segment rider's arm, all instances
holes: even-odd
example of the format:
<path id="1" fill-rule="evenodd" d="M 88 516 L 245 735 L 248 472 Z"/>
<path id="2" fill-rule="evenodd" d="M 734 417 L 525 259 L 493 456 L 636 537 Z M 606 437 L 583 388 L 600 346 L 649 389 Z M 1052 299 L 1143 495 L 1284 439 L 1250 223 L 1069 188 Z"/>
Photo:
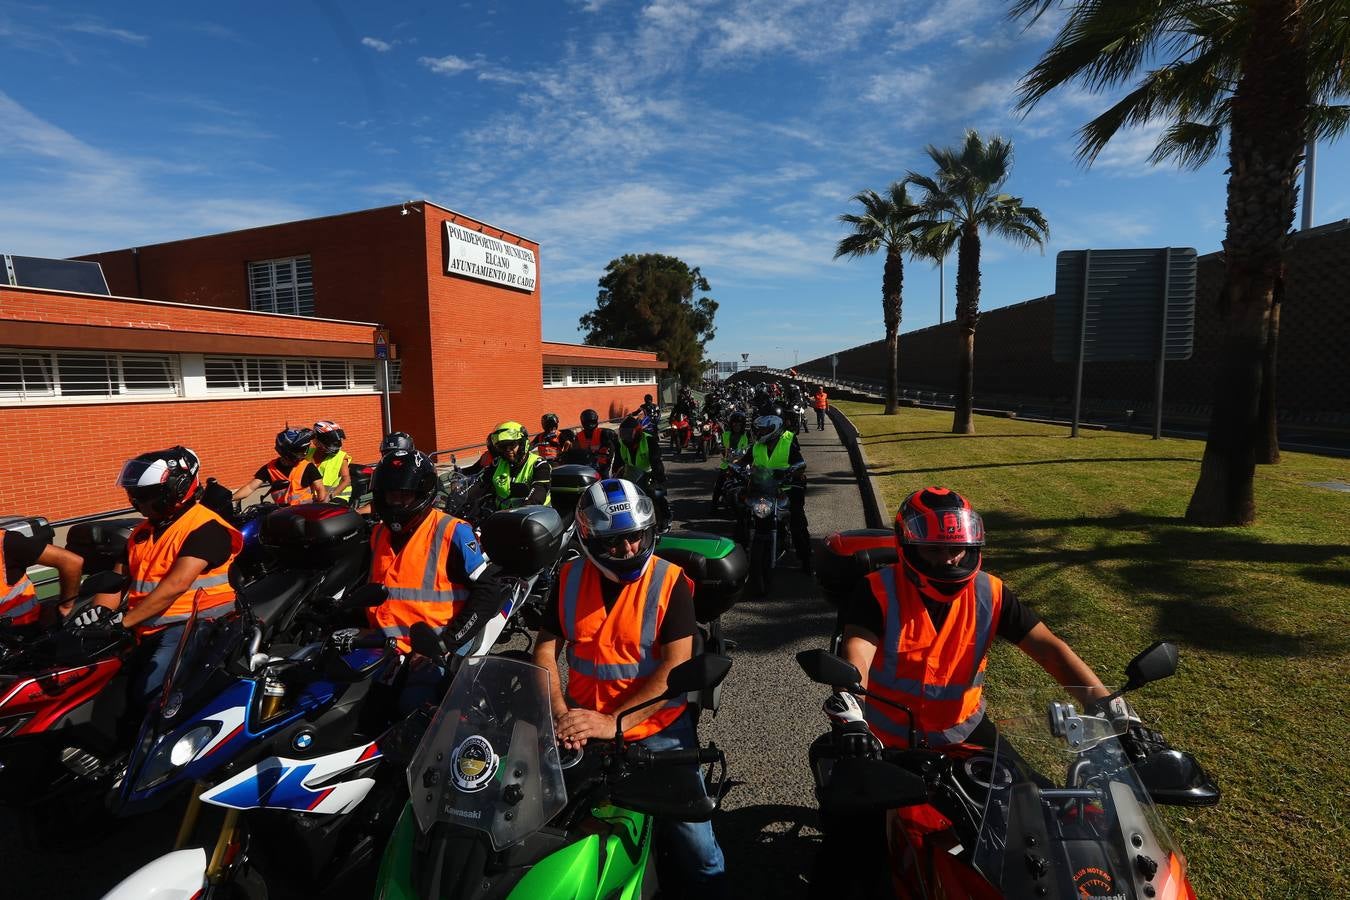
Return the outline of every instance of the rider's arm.
<path id="1" fill-rule="evenodd" d="M 312 491 L 317 502 L 325 502 L 328 498 L 328 491 L 323 482 L 321 474 L 316 466 L 311 463 L 302 460 L 300 464 L 305 465 L 306 469 L 302 476 L 303 481 Z"/>
<path id="2" fill-rule="evenodd" d="M 231 496 L 231 500 L 241 500 L 246 498 L 252 494 L 265 484 L 264 480 L 259 478 L 255 477 L 242 487 L 234 491 Z"/>
<path id="3" fill-rule="evenodd" d="M 561 685 L 561 676 L 557 661 L 562 648 L 562 639 L 550 632 L 547 624 L 538 631 L 533 652 L 533 663 L 547 671 L 549 676 L 551 712 L 555 720 L 567 713 L 568 707 Z"/>
<path id="4" fill-rule="evenodd" d="M 332 492 L 332 497 L 335 499 L 341 496 L 344 491 L 352 485 L 352 479 L 350 471 L 350 464 L 342 466 L 339 480 Z"/>
<path id="5" fill-rule="evenodd" d="M 532 474 L 533 478 L 528 494 L 525 500 L 525 504 L 543 504 L 548 496 L 551 488 L 551 478 L 552 464 L 544 459 L 536 463 Z"/>
<path id="6" fill-rule="evenodd" d="M 880 642 L 878 635 L 884 633 L 884 620 L 881 608 L 872 592 L 869 582 L 865 579 L 860 581 L 854 592 L 843 600 L 839 617 L 843 632 L 842 656 L 857 668 L 860 674 L 860 682 L 865 688 L 872 662 Z M 838 690 L 849 686 L 837 685 Z"/>
<path id="7" fill-rule="evenodd" d="M 1061 639 L 1052 632 L 1044 623 L 1040 622 L 1016 645 L 1025 653 L 1034 660 L 1053 678 L 1072 693 L 1085 707 L 1095 700 L 1110 694 L 1093 670 Z"/>
<path id="8" fill-rule="evenodd" d="M 441 631 L 445 645 L 453 651 L 476 636 L 491 618 L 501 610 L 503 602 L 503 586 L 500 578 L 501 568 L 490 562 L 482 551 L 471 526 L 466 523 L 456 525 L 452 538 L 451 549 L 445 563 L 447 576 L 452 582 L 469 585 L 469 598 L 455 616 Z"/>
<path id="9" fill-rule="evenodd" d="M 660 442 L 650 435 L 644 437 L 648 444 L 649 460 L 653 480 L 664 482 L 666 479 L 666 474 L 664 464 L 661 457 L 661 446 Z"/>
<path id="10" fill-rule="evenodd" d="M 211 521 L 198 526 L 185 539 L 178 556 L 165 577 L 136 607 L 125 615 L 122 626 L 129 628 L 157 617 L 190 588 L 193 581 L 205 571 L 219 567 L 229 559 L 231 544 L 229 532 L 221 523 Z"/>
<path id="11" fill-rule="evenodd" d="M 49 543 L 37 557 L 37 563 L 55 568 L 59 577 L 60 597 L 68 599 L 73 598 L 78 594 L 83 570 L 83 558 L 74 553 Z M 69 612 L 70 602 L 61 604 L 62 612 Z"/>

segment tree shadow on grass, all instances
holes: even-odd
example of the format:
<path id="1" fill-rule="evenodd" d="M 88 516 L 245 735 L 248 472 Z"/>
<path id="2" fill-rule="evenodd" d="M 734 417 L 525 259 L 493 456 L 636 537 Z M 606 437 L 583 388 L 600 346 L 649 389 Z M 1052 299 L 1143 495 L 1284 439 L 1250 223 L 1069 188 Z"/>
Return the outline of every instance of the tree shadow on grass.
<path id="1" fill-rule="evenodd" d="M 1243 598 L 1253 594 L 1251 572 L 1230 564 L 1302 567 L 1287 573 L 1293 602 L 1300 577 L 1339 586 L 1347 583 L 1344 568 L 1350 564 L 1350 545 L 1334 545 L 1272 542 L 1235 531 L 1184 526 L 1177 519 L 1126 512 L 1098 518 L 1048 519 L 1014 516 L 995 511 L 983 516 L 990 539 L 988 554 L 990 568 L 1009 577 L 1014 587 L 1029 589 L 1069 570 L 1080 569 L 1101 585 L 1119 589 L 1121 597 L 1154 608 L 1157 632 L 1209 650 L 1255 656 L 1314 657 L 1346 652 L 1347 639 L 1326 624 L 1311 623 L 1310 633 L 1293 633 L 1278 627 L 1284 622 L 1310 625 L 1292 606 L 1289 617 L 1260 622 L 1257 612 L 1247 615 Z M 1083 541 L 1082 529 L 1101 529 L 1106 533 L 1090 547 L 1064 545 Z M 1153 538 L 1144 541 L 1115 538 L 1125 531 Z"/>
<path id="2" fill-rule="evenodd" d="M 894 437 L 889 440 L 875 440 L 874 437 L 890 437 L 890 435 L 864 436 L 860 442 L 864 447 L 889 443 L 951 439 L 966 440 L 986 438 L 1045 438 L 1051 436 L 1043 433 L 982 434 L 970 435 L 954 434 L 950 432 L 910 432 L 894 434 L 923 435 L 918 437 Z"/>
<path id="3" fill-rule="evenodd" d="M 912 469 L 894 468 L 878 470 L 872 473 L 873 477 L 906 474 L 924 474 L 955 471 L 1035 466 L 1085 463 L 1089 464 L 1116 463 L 1189 462 L 1199 463 L 1195 457 L 1096 457 L 1094 458 L 1065 458 L 1045 460 L 1033 460 L 1010 462 L 997 462 Z"/>

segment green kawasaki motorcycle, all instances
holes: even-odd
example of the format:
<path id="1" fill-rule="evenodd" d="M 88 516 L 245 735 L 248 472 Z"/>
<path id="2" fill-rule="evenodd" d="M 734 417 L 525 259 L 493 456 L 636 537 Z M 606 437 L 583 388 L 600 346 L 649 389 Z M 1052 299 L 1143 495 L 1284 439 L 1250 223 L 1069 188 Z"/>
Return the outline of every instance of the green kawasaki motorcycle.
<path id="1" fill-rule="evenodd" d="M 566 755 L 556 744 L 550 707 L 548 672 L 516 658 L 490 657 L 465 659 L 407 771 L 411 798 L 397 823 L 382 860 L 377 891 L 381 900 L 454 900 L 620 898 L 635 900 L 655 894 L 652 846 L 654 817 L 703 822 L 711 818 L 725 778 L 725 756 L 716 746 L 654 752 L 622 741 L 623 718 L 650 704 L 623 711 L 614 741 L 589 741 L 582 752 Z M 653 703 L 717 687 L 732 666 L 729 657 L 703 654 L 672 669 L 666 694 Z M 709 786 L 705 788 L 704 766 L 708 766 Z"/>

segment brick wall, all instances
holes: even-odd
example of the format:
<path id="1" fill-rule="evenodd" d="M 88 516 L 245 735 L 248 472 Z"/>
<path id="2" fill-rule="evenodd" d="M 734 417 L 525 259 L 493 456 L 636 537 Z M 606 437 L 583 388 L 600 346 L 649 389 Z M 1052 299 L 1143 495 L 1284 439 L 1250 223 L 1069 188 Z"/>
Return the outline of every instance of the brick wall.
<path id="1" fill-rule="evenodd" d="M 1337 223 L 1297 237 L 1288 255 L 1288 275 L 1282 313 L 1277 382 L 1280 419 L 1313 423 L 1350 414 L 1350 354 L 1345 351 L 1350 325 L 1350 223 Z M 1074 363 L 1055 363 L 1050 355 L 1053 338 L 1053 296 L 983 312 L 976 335 L 975 391 L 977 406 L 981 397 L 1019 397 L 1070 402 L 1074 383 Z M 1165 409 L 1201 416 L 1212 401 L 1223 326 L 1217 303 L 1225 268 L 1218 253 L 1199 257 L 1194 350 L 1191 360 L 1167 363 Z M 900 381 L 904 387 L 954 392 L 957 378 L 958 346 L 954 322 L 901 334 L 899 356 Z M 1128 405 L 1142 411 L 1153 408 L 1154 363 L 1132 363 L 1088 363 L 1084 368 L 1084 404 Z M 884 380 L 885 342 L 879 341 L 839 352 L 839 377 Z M 830 373 L 829 355 L 801 364 L 802 372 Z"/>
<path id="2" fill-rule="evenodd" d="M 345 449 L 361 462 L 376 459 L 381 432 L 380 398 L 376 395 L 301 398 L 187 401 L 86 405 L 5 407 L 2 411 L 11 439 L 0 444 L 0 512 L 44 516 L 53 520 L 126 507 L 126 496 L 113 485 L 124 459 L 142 452 L 180 444 L 191 447 L 201 457 L 204 473 L 233 488 L 247 482 L 258 467 L 274 457 L 274 435 L 287 424 L 308 426 L 322 418 L 341 423 L 348 437 Z"/>

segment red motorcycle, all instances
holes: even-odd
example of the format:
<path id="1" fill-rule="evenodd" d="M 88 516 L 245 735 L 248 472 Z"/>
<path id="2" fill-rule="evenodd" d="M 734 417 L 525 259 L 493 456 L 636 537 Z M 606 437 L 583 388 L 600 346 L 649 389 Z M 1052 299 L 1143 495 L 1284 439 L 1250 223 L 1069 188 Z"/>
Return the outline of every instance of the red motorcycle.
<path id="1" fill-rule="evenodd" d="M 705 462 L 712 457 L 718 455 L 723 428 L 721 423 L 705 413 L 701 418 L 699 429 L 699 460 Z"/>
<path id="2" fill-rule="evenodd" d="M 683 412 L 679 412 L 672 415 L 670 422 L 670 436 L 672 448 L 678 458 L 689 445 L 692 437 L 692 425 L 687 414 Z"/>
<path id="3" fill-rule="evenodd" d="M 1123 900 L 1196 900 L 1183 859 L 1153 805 L 1208 806 L 1219 803 L 1219 790 L 1193 757 L 1167 746 L 1160 736 L 1105 713 L 1105 700 L 1080 713 L 1065 693 L 1047 702 L 1025 697 L 1017 705 L 1028 714 L 997 722 L 998 735 L 993 747 L 965 744 L 931 749 L 914 740 L 914 715 L 902 705 L 887 703 L 910 721 L 910 749 L 885 749 L 871 736 L 855 699 L 848 693 L 835 693 L 824 704 L 833 729 L 813 743 L 809 756 L 821 813 L 843 823 L 884 813 L 886 860 L 872 860 L 896 897 L 965 900 L 1119 898 Z M 849 685 L 850 694 L 868 696 L 855 666 L 821 649 L 799 652 L 797 661 L 812 680 L 823 685 Z M 1137 656 L 1126 669 L 1127 683 L 1110 698 L 1174 674 L 1177 662 L 1176 646 L 1160 641 Z"/>

